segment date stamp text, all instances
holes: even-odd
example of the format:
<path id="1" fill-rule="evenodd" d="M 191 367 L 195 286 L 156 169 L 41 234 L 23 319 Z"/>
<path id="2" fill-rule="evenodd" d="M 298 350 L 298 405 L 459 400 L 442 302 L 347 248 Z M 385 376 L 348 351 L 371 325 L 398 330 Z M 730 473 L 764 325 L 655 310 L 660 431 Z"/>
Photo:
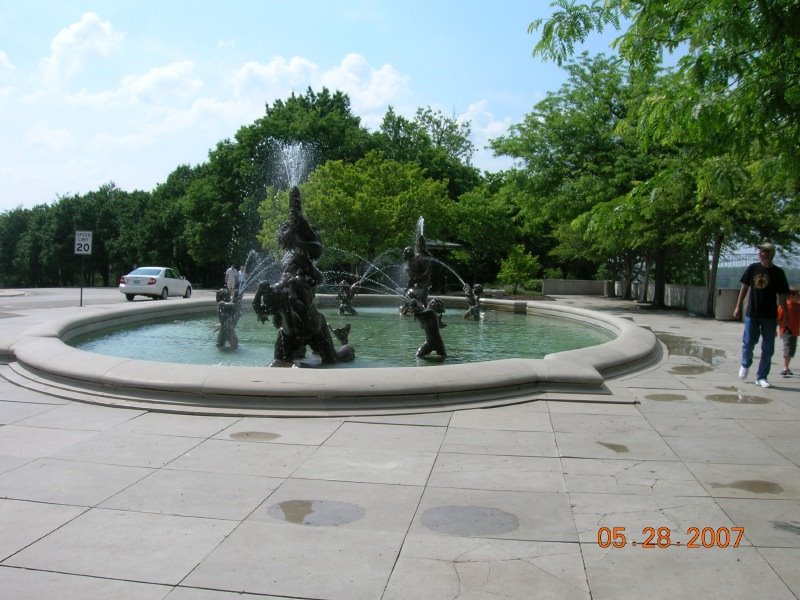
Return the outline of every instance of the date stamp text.
<path id="1" fill-rule="evenodd" d="M 629 546 L 647 549 L 667 548 L 673 546 L 691 549 L 706 548 L 738 548 L 742 540 L 745 531 L 743 527 L 688 527 L 682 539 L 674 539 L 674 533 L 669 527 L 644 527 L 641 532 L 641 537 L 634 539 L 627 534 L 625 527 L 600 527 L 597 532 L 597 543 L 602 548 L 622 548 Z"/>

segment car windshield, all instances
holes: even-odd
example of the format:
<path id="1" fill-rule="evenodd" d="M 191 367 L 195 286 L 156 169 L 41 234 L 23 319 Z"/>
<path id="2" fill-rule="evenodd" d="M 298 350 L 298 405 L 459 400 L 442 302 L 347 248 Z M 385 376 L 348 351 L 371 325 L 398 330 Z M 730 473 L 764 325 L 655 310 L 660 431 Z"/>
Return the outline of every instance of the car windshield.
<path id="1" fill-rule="evenodd" d="M 128 275 L 145 276 L 158 276 L 162 270 L 158 268 L 149 268 L 146 267 L 142 268 L 137 268 Z"/>

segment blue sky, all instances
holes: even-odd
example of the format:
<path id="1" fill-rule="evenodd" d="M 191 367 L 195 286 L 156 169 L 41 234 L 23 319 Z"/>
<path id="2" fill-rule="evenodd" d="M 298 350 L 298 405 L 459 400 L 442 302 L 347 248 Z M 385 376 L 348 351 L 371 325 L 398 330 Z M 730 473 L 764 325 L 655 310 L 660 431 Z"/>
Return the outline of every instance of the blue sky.
<path id="1" fill-rule="evenodd" d="M 503 0 L 466 2 L 451 0 L 324 0 L 244 1 L 176 0 L 98 1 L 0 0 L 0 211 L 55 202 L 61 196 L 92 191 L 109 181 L 126 190 L 151 190 L 179 165 L 205 162 L 209 149 L 264 114 L 264 105 L 306 90 L 339 89 L 349 94 L 353 111 L 371 130 L 377 127 L 389 105 L 410 118 L 418 107 L 429 107 L 470 122 L 477 153 L 472 162 L 481 169 L 498 170 L 511 164 L 483 149 L 489 139 L 502 135 L 550 91 L 556 91 L 566 79 L 563 70 L 530 55 L 537 38 L 527 33 L 528 23 L 553 11 L 548 0 Z M 593 36 L 584 50 L 609 53 L 615 32 Z"/>

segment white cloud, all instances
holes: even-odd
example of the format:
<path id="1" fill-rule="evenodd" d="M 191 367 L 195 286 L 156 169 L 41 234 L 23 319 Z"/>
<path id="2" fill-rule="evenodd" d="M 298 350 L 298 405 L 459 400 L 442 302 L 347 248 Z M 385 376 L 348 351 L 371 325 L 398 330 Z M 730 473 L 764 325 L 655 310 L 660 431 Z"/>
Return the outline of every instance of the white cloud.
<path id="1" fill-rule="evenodd" d="M 142 76 L 127 76 L 122 79 L 119 93 L 122 98 L 156 104 L 178 99 L 185 99 L 190 97 L 202 88 L 203 80 L 194 75 L 194 62 L 186 60 L 174 62 L 162 67 L 153 68 Z"/>
<path id="2" fill-rule="evenodd" d="M 8 56 L 4 51 L 0 50 L 0 83 L 8 80 L 14 73 L 16 69 Z"/>
<path id="3" fill-rule="evenodd" d="M 50 43 L 51 53 L 43 62 L 45 80 L 52 83 L 68 78 L 82 71 L 87 61 L 96 56 L 106 57 L 119 46 L 125 34 L 115 32 L 111 23 L 104 21 L 95 12 L 86 12 L 77 23 L 70 24 L 59 32 Z"/>
<path id="4" fill-rule="evenodd" d="M 295 56 L 288 60 L 283 57 L 275 57 L 266 64 L 250 61 L 241 66 L 232 76 L 231 81 L 235 95 L 240 98 L 249 98 L 262 106 L 267 102 L 288 97 L 292 92 L 303 94 L 308 87 L 318 91 L 324 86 L 332 91 L 339 90 L 349 95 L 354 112 L 359 113 L 385 109 L 388 105 L 410 95 L 408 77 L 403 75 L 392 65 L 386 64 L 378 69 L 373 68 L 363 56 L 351 52 L 339 64 L 326 71 L 307 59 Z"/>
<path id="5" fill-rule="evenodd" d="M 38 148 L 46 152 L 55 152 L 60 153 L 73 145 L 74 139 L 70 131 L 64 128 L 53 128 L 45 121 L 39 121 L 35 126 L 24 134 L 24 139 L 27 145 Z"/>
<path id="6" fill-rule="evenodd" d="M 377 109 L 382 109 L 400 98 L 409 94 L 409 78 L 400 74 L 393 65 L 385 64 L 379 69 L 373 69 L 364 57 L 354 52 L 346 56 L 338 66 L 324 73 L 321 78 L 322 85 L 333 90 L 341 90 L 349 95 L 354 111 L 369 111 Z"/>
<path id="7" fill-rule="evenodd" d="M 258 97 L 263 104 L 267 99 L 284 98 L 290 95 L 292 91 L 302 91 L 315 80 L 319 68 L 313 62 L 301 57 L 293 57 L 288 61 L 282 57 L 275 57 L 267 65 L 254 61 L 249 61 L 236 70 L 231 79 L 235 95 L 242 97 Z"/>
<path id="8" fill-rule="evenodd" d="M 0 106 L 11 97 L 16 90 L 14 86 L 16 75 L 16 68 L 11 61 L 5 52 L 0 51 Z"/>
<path id="9" fill-rule="evenodd" d="M 114 89 L 91 92 L 84 90 L 65 96 L 66 101 L 75 106 L 99 110 L 129 106 L 136 103 L 157 106 L 166 106 L 180 101 L 191 102 L 195 93 L 203 87 L 204 83 L 202 79 L 194 74 L 195 64 L 191 61 L 177 61 L 164 66 L 151 69 L 143 75 L 129 75 L 122 78 L 118 87 Z"/>
<path id="10" fill-rule="evenodd" d="M 472 139 L 476 149 L 475 157 L 473 159 L 473 164 L 480 169 L 494 171 L 510 168 L 513 164 L 513 160 L 508 157 L 495 157 L 493 151 L 486 149 L 490 140 L 506 134 L 512 123 L 510 116 L 498 121 L 488 109 L 488 103 L 485 99 L 470 105 L 466 111 L 457 117 L 462 122 L 469 121 L 471 125 Z"/>

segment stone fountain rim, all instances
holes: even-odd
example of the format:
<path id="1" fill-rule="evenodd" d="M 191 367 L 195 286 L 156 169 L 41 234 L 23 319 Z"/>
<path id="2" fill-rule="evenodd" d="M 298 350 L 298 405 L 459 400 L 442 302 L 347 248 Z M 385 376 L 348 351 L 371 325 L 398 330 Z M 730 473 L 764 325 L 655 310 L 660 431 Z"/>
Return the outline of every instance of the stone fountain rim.
<path id="1" fill-rule="evenodd" d="M 541 359 L 512 359 L 430 367 L 389 367 L 362 369 L 295 369 L 193 365 L 145 361 L 102 355 L 73 348 L 65 343 L 74 337 L 100 329 L 138 322 L 213 312 L 216 302 L 212 298 L 195 298 L 153 303 L 95 305 L 69 317 L 54 317 L 26 331 L 8 347 L 14 360 L 10 364 L 15 383 L 54 395 L 84 402 L 165 412 L 238 415 L 317 416 L 336 414 L 386 414 L 436 411 L 528 401 L 547 393 L 607 394 L 604 380 L 650 366 L 661 360 L 661 347 L 653 333 L 629 320 L 604 313 L 542 301 L 482 299 L 480 304 L 488 308 L 540 314 L 581 321 L 610 330 L 617 338 L 593 347 L 550 354 Z M 363 302 L 389 302 L 388 297 L 363 295 L 358 298 Z M 463 306 L 463 297 L 442 297 L 447 306 Z M 331 302 L 331 296 L 317 295 L 321 302 Z"/>

